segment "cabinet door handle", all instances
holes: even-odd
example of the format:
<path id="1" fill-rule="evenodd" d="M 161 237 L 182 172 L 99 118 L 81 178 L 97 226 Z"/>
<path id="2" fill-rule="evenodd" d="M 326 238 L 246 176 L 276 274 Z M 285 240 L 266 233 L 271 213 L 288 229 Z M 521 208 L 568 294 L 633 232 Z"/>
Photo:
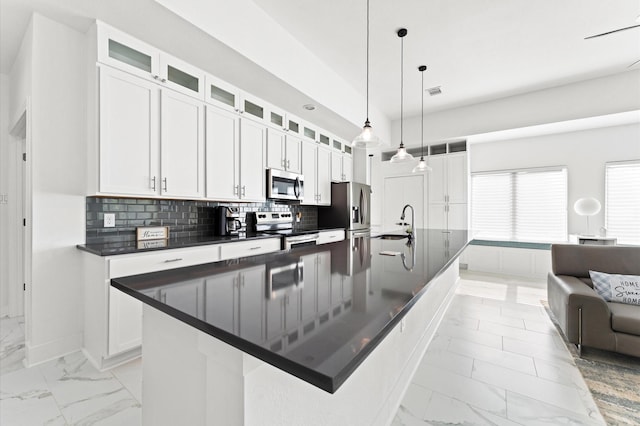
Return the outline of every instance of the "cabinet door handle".
<path id="1" fill-rule="evenodd" d="M 171 259 L 168 259 L 163 262 L 165 263 L 169 263 L 181 261 L 184 259 L 182 258 L 175 258 Z"/>
<path id="2" fill-rule="evenodd" d="M 151 180 L 152 182 L 152 189 L 155 193 L 156 189 L 156 176 L 153 176 Z"/>
<path id="3" fill-rule="evenodd" d="M 281 167 L 285 168 L 286 166 L 285 160 L 283 159 L 281 159 Z"/>
<path id="4" fill-rule="evenodd" d="M 243 185 L 242 188 L 242 194 L 240 195 L 245 196 L 246 194 L 246 186 Z"/>
<path id="5" fill-rule="evenodd" d="M 159 75 L 155 75 L 151 74 L 152 76 L 155 80 L 159 80 L 160 79 Z"/>
<path id="6" fill-rule="evenodd" d="M 290 169 L 290 160 L 286 160 L 286 165 L 287 169 Z"/>
<path id="7" fill-rule="evenodd" d="M 233 193 L 234 195 L 238 195 L 239 187 L 239 185 L 235 185 L 234 188 Z"/>
<path id="8" fill-rule="evenodd" d="M 163 191 L 166 192 L 167 192 L 167 179 L 166 177 L 162 179 L 163 183 Z"/>
<path id="9" fill-rule="evenodd" d="M 255 246 L 257 247 L 252 247 L 248 249 L 250 250 L 256 250 L 261 248 L 261 246 Z"/>

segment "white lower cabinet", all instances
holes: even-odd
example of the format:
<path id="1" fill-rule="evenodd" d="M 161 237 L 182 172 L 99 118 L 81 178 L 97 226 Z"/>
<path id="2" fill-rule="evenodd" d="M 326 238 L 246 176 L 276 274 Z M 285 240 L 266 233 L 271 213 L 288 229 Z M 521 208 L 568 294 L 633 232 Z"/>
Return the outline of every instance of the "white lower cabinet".
<path id="1" fill-rule="evenodd" d="M 345 239 L 345 230 L 332 230 L 330 231 L 320 231 L 319 236 L 316 242 L 317 246 L 318 245 L 334 242 L 341 241 Z"/>
<path id="2" fill-rule="evenodd" d="M 280 237 L 179 249 L 175 249 L 146 253 L 102 257 L 84 252 L 85 278 L 85 352 L 90 360 L 101 370 L 107 369 L 126 361 L 139 356 L 142 339 L 141 328 L 142 302 L 111 286 L 111 278 L 165 270 L 229 259 L 273 252 L 280 250 Z M 164 289 L 158 294 L 148 294 L 160 301 L 170 303 L 200 319 L 215 315 L 226 317 L 227 313 L 212 309 L 204 303 L 211 298 L 205 294 L 215 290 L 207 284 L 207 280 L 197 279 L 177 286 Z M 259 271 L 248 271 L 235 281 L 230 280 L 230 285 L 238 285 L 238 293 L 263 291 L 264 286 L 264 267 Z M 263 314 L 254 306 L 245 304 L 243 311 L 237 319 L 245 324 L 260 323 Z M 252 333 L 257 328 L 248 326 L 243 333 Z M 244 300 L 261 300 L 254 295 Z"/>
<path id="3" fill-rule="evenodd" d="M 107 355 L 111 356 L 141 346 L 142 324 L 140 320 L 142 316 L 142 304 L 141 302 L 110 286 L 109 287 L 108 342 L 108 348 Z"/>

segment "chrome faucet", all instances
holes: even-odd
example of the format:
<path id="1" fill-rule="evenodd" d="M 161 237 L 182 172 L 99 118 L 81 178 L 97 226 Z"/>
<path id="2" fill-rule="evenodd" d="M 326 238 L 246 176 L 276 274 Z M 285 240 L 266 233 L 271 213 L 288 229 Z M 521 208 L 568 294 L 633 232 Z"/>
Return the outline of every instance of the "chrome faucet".
<path id="1" fill-rule="evenodd" d="M 410 240 L 415 240 L 415 213 L 414 208 L 410 204 L 406 204 L 403 209 L 401 215 L 400 220 L 404 222 L 405 218 L 405 214 L 407 207 L 411 208 L 411 231 L 409 236 Z"/>

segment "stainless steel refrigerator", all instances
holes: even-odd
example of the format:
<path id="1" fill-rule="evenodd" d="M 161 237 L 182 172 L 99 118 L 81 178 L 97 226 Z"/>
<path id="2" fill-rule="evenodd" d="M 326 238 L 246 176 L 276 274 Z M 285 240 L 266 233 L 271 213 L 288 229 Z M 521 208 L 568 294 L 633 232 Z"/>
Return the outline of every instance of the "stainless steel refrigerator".
<path id="1" fill-rule="evenodd" d="M 362 234 L 368 234 L 370 231 L 371 221 L 370 200 L 371 190 L 369 185 L 353 182 L 343 182 L 341 183 L 332 183 L 331 188 L 331 207 L 318 207 L 318 224 L 320 228 L 346 228 L 348 238 Z"/>

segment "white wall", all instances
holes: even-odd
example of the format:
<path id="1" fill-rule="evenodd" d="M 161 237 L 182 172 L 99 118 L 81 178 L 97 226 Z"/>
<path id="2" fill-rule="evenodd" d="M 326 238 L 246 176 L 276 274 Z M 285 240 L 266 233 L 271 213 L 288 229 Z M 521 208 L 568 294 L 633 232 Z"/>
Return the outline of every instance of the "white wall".
<path id="1" fill-rule="evenodd" d="M 9 213 L 10 205 L 8 205 L 10 188 L 9 177 L 9 169 L 11 168 L 8 124 L 9 120 L 9 113 L 8 109 L 9 103 L 9 83 L 8 76 L 4 74 L 0 74 L 0 185 L 0 291 L 0 317 L 10 315 L 9 307 L 10 295 L 9 253 L 11 248 L 9 236 Z"/>
<path id="2" fill-rule="evenodd" d="M 27 225 L 31 232 L 31 263 L 27 281 L 26 323 L 27 331 L 26 352 L 28 364 L 35 364 L 78 349 L 82 346 L 82 291 L 80 255 L 74 245 L 84 242 L 85 226 L 85 200 L 84 196 L 85 176 L 85 99 L 84 36 L 79 33 L 40 15 L 34 15 L 10 77 L 12 90 L 10 108 L 13 117 L 19 116 L 30 97 L 30 119 L 27 124 L 28 190 L 31 194 L 31 205 L 27 213 Z"/>
<path id="3" fill-rule="evenodd" d="M 586 232 L 586 219 L 574 212 L 573 205 L 580 197 L 595 197 L 603 204 L 603 208 L 599 214 L 590 219 L 590 227 L 593 233 L 604 225 L 604 203 L 605 199 L 604 184 L 604 168 L 606 162 L 640 159 L 640 124 L 633 124 L 543 136 L 474 144 L 470 144 L 470 172 L 553 166 L 568 166 L 568 229 L 570 234 Z"/>

